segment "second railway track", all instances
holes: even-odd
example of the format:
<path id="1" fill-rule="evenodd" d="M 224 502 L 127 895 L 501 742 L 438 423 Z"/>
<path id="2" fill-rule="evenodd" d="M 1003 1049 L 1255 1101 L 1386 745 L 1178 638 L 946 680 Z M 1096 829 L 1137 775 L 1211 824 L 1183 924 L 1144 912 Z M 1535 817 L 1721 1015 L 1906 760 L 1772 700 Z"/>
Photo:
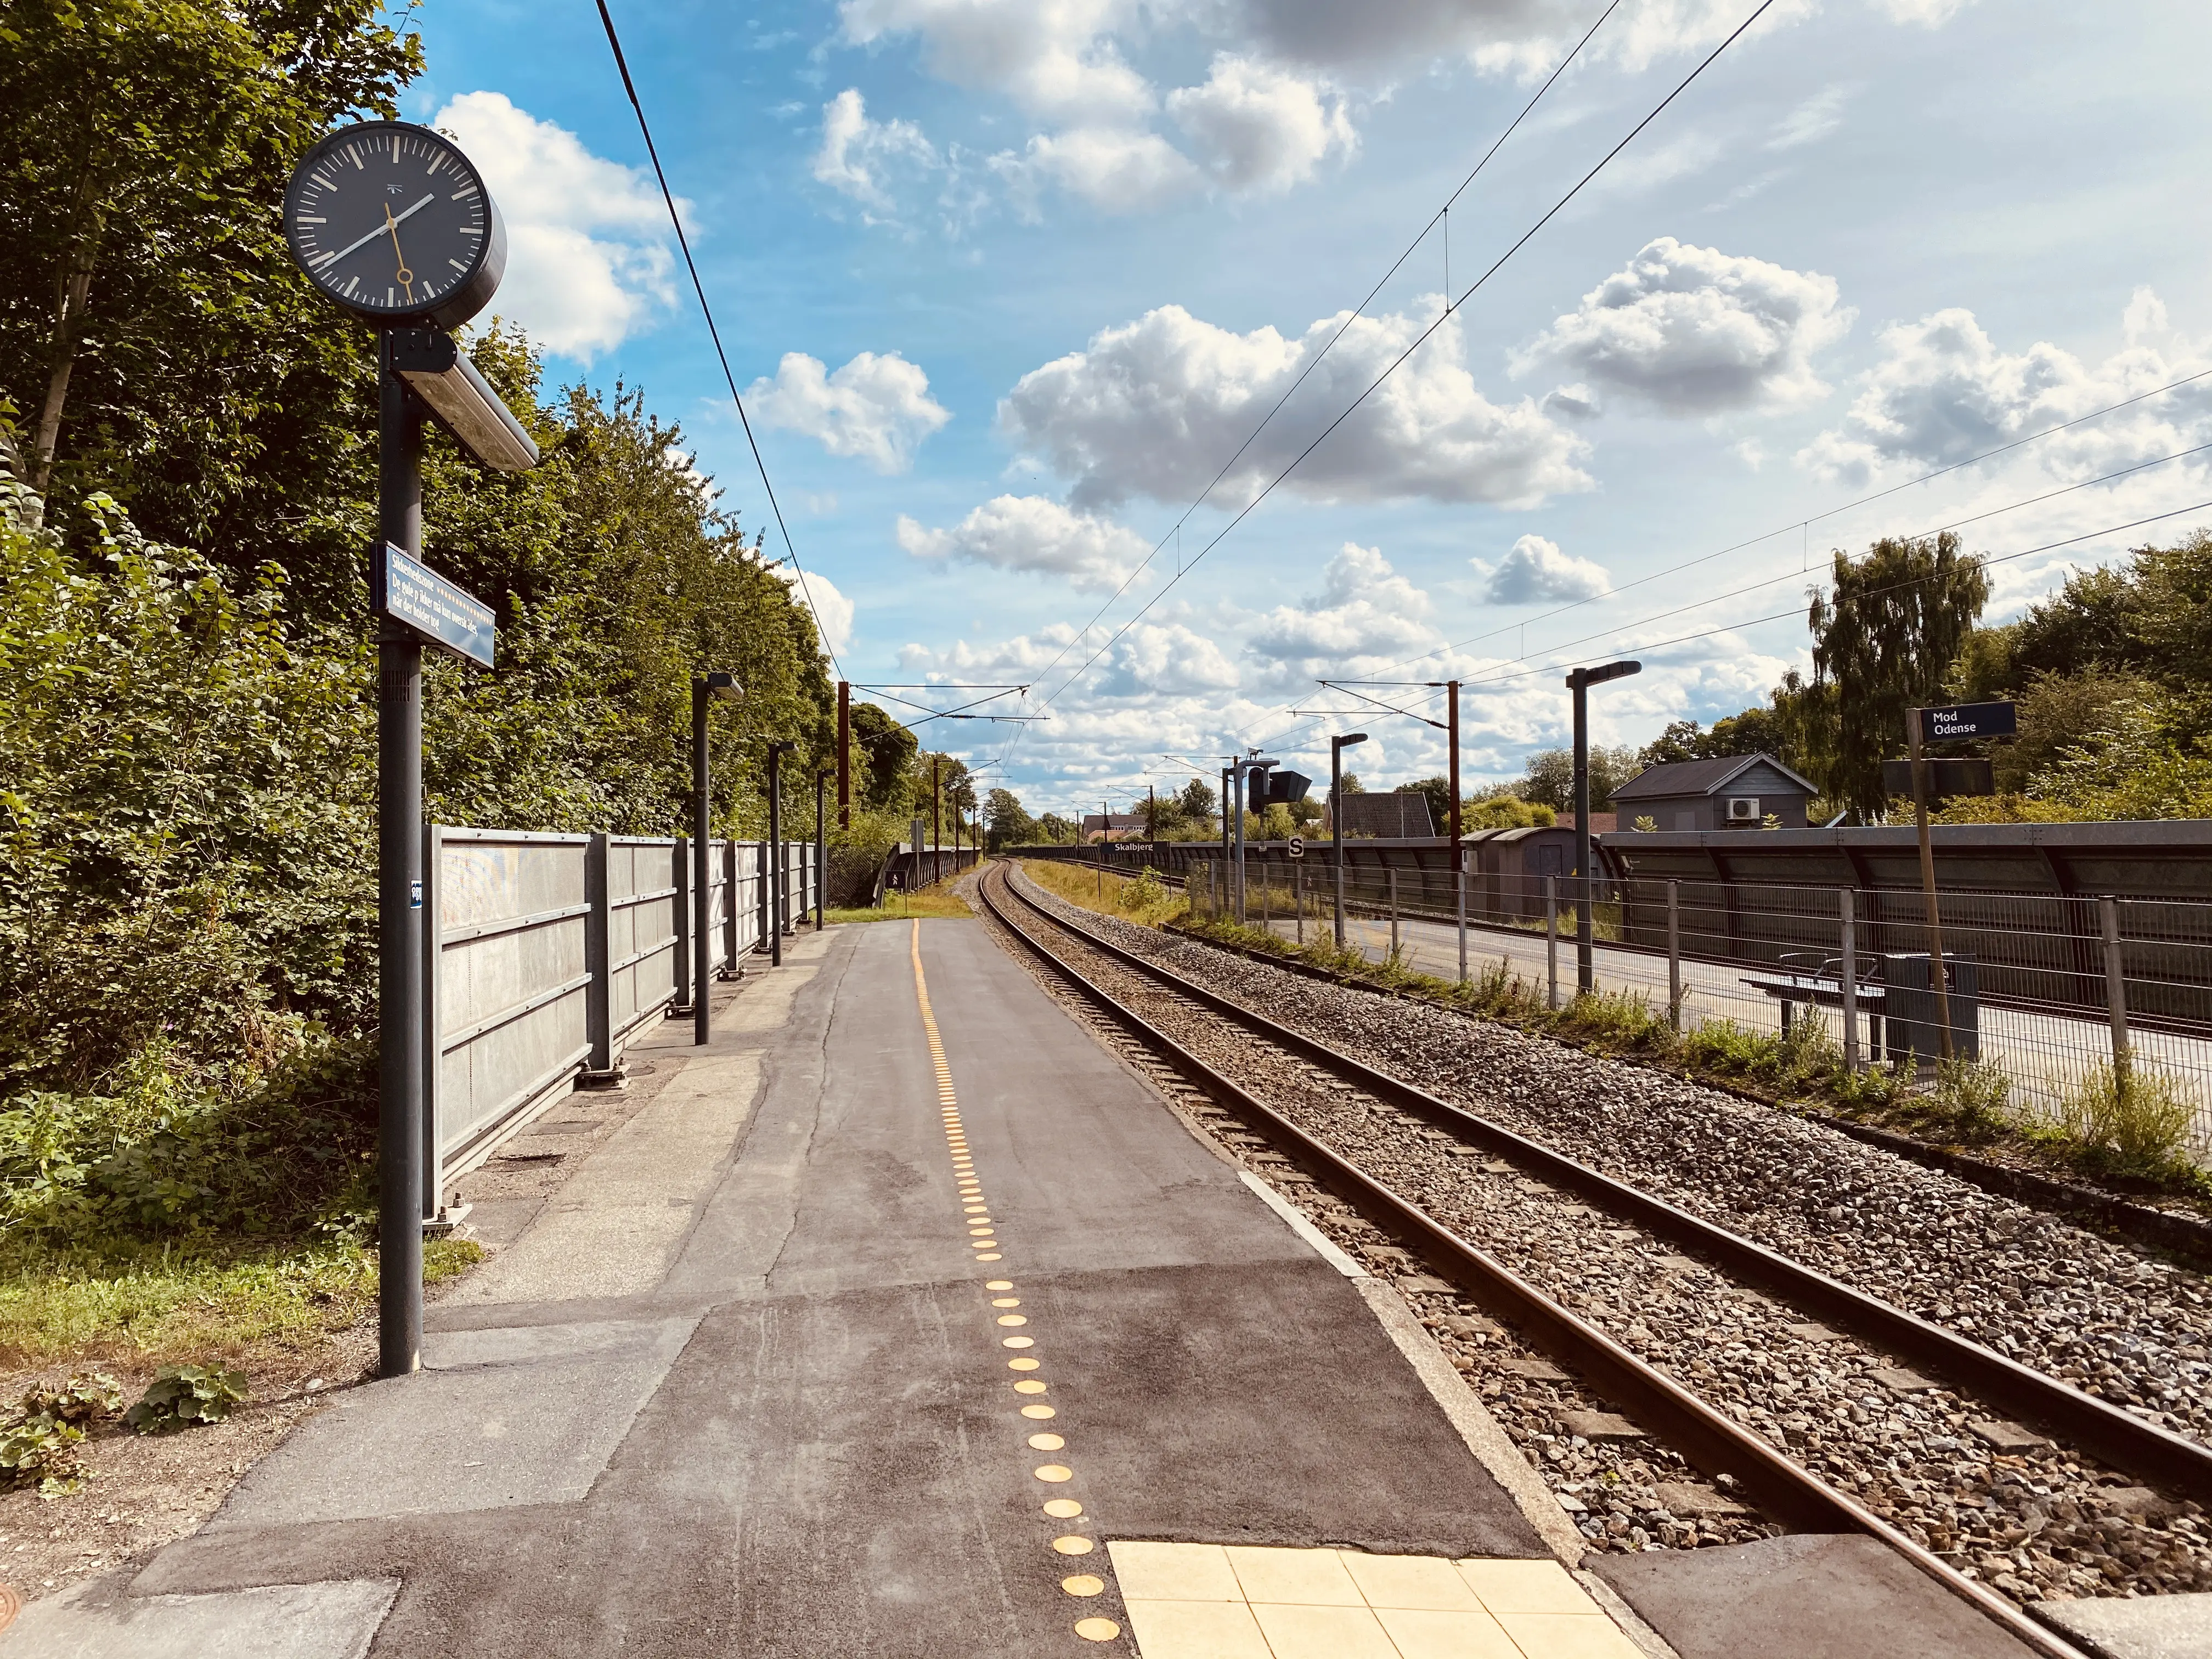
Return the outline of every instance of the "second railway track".
<path id="1" fill-rule="evenodd" d="M 1698 1468 L 1790 1528 L 1869 1532 L 2048 1652 L 2066 1650 L 2013 1605 L 2039 1596 L 2212 1588 L 2212 1539 L 2201 1517 L 2212 1489 L 2212 1453 L 2201 1445 L 1652 1196 L 1172 972 L 1024 893 L 1002 867 L 983 879 L 986 906 L 1073 993 L 1243 1123 L 1215 1127 L 1250 1150 L 1255 1129 L 1324 1183 L 1314 1218 L 1373 1261 L 1395 1253 L 1370 1228 L 1379 1224 Z M 1551 1407 L 1522 1409 L 1516 1395 L 1547 1369 L 1484 1351 L 1483 1324 L 1415 1290 L 1412 1299 L 1599 1547 L 1720 1541 L 1728 1528 L 1625 1502 L 1620 1449 L 1553 1429 Z M 1786 1455 L 1782 1446 L 1813 1452 L 1818 1475 Z M 1824 1412 L 1842 1419 L 1842 1434 L 1820 1431 Z"/>

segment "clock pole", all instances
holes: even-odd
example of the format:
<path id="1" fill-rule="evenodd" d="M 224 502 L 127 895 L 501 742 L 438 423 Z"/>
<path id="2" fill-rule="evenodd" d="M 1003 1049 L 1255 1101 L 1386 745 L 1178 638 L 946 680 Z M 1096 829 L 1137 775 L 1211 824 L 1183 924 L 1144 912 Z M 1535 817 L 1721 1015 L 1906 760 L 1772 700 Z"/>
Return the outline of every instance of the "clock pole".
<path id="1" fill-rule="evenodd" d="M 422 1224 L 425 1214 L 425 953 L 422 767 L 422 643 L 405 624 L 386 614 L 379 618 L 380 1109 L 380 1375 L 389 1378 L 419 1370 L 422 1328 Z M 379 333 L 380 431 L 379 562 L 387 544 L 416 560 L 422 558 L 422 454 L 425 412 L 394 368 L 394 331 Z"/>

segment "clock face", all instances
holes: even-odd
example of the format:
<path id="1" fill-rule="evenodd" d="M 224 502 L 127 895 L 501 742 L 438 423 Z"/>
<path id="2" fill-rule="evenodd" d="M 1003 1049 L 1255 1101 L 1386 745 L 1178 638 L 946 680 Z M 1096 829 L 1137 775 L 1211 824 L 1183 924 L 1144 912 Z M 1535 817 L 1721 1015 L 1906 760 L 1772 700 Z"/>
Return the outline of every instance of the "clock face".
<path id="1" fill-rule="evenodd" d="M 428 128 L 397 122 L 370 122 L 342 130 L 320 141 L 301 162 L 287 189 L 284 209 L 286 235 L 295 258 L 327 296 L 366 319 L 387 325 L 424 320 L 449 328 L 473 315 L 489 301 L 502 272 L 505 252 L 503 227 L 477 173 L 457 148 Z"/>

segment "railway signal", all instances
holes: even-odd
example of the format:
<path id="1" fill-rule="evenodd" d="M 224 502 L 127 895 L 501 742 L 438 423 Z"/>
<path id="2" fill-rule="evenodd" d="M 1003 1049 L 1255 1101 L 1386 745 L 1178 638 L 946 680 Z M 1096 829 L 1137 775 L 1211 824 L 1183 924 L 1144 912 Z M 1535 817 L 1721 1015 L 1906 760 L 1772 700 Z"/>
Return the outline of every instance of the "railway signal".
<path id="1" fill-rule="evenodd" d="M 379 627 L 380 1121 L 380 1374 L 392 1377 L 420 1369 L 422 1221 L 437 1208 L 426 1118 L 427 1023 L 422 763 L 422 652 L 426 643 L 489 666 L 495 649 L 491 611 L 422 563 L 421 459 L 424 422 L 435 419 L 477 463 L 497 471 L 524 471 L 539 459 L 534 442 L 447 332 L 479 313 L 496 292 L 507 260 L 503 222 L 476 168 L 452 142 L 424 126 L 374 120 L 339 129 L 310 149 L 290 178 L 282 205 L 287 244 L 296 263 L 329 301 L 378 330 L 380 465 L 377 539 L 371 550 L 371 594 Z"/>

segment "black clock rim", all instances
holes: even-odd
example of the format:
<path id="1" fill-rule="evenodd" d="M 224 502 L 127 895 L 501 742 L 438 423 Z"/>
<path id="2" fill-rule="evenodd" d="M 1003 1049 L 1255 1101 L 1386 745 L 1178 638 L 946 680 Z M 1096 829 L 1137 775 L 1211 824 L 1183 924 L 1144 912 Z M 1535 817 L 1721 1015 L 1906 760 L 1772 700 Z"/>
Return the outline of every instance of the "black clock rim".
<path id="1" fill-rule="evenodd" d="M 442 133 L 417 123 L 380 119 L 354 123 L 325 135 L 303 154 L 287 182 L 283 204 L 283 230 L 290 256 L 321 295 L 349 313 L 380 328 L 402 328 L 432 324 L 443 327 L 457 326 L 487 306 L 503 274 L 505 247 L 504 223 L 481 170 L 457 143 Z M 345 298 L 308 267 L 295 236 L 295 223 L 302 183 L 325 154 L 358 137 L 383 130 L 431 140 L 467 168 L 486 204 L 488 228 L 468 266 L 445 299 L 430 306 L 406 311 L 393 311 L 364 305 Z"/>

